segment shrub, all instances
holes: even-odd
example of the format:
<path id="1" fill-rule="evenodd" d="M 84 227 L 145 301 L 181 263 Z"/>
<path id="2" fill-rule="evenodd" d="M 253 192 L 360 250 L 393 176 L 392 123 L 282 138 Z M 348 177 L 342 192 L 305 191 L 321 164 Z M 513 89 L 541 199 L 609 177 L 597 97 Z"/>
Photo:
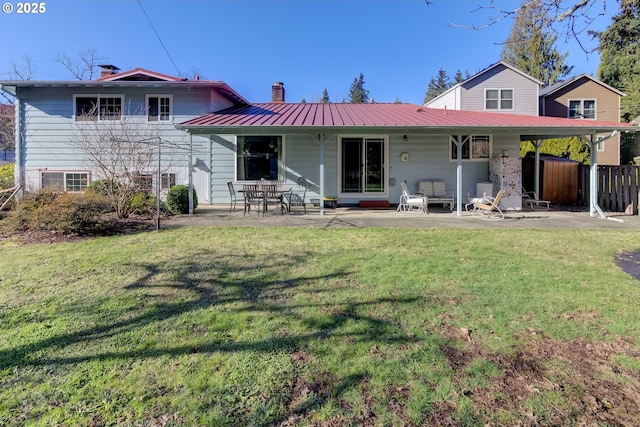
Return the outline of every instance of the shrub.
<path id="1" fill-rule="evenodd" d="M 133 194 L 130 201 L 131 213 L 148 217 L 155 215 L 157 212 L 157 198 L 153 195 L 148 194 L 140 191 Z"/>
<path id="2" fill-rule="evenodd" d="M 2 222 L 3 231 L 8 232 L 33 231 L 52 231 L 67 234 L 89 235 L 102 233 L 106 228 L 112 225 L 109 221 L 104 220 L 104 214 L 109 210 L 110 204 L 109 200 L 103 196 L 90 192 L 85 194 L 69 193 L 57 193 L 47 190 L 42 190 L 36 193 L 27 194 L 19 200 L 14 210 Z"/>
<path id="3" fill-rule="evenodd" d="M 189 213 L 189 187 L 186 185 L 174 185 L 169 191 L 166 198 L 166 207 L 170 214 L 185 214 Z M 193 208 L 195 209 L 198 203 L 195 189 L 193 189 Z"/>
<path id="4" fill-rule="evenodd" d="M 6 189 L 10 188 L 14 186 L 14 164 L 13 163 L 0 166 L 0 189 Z"/>

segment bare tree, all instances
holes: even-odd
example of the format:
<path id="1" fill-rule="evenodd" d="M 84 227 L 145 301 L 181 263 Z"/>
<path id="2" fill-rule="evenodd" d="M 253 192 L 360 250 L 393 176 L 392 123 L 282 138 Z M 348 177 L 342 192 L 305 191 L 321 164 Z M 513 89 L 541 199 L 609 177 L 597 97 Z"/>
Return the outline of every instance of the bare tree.
<path id="1" fill-rule="evenodd" d="M 77 58 L 73 58 L 66 53 L 59 52 L 56 56 L 55 61 L 60 64 L 70 72 L 73 78 L 80 80 L 92 80 L 98 73 L 99 63 L 106 61 L 108 59 L 99 54 L 96 49 L 90 47 L 79 53 Z"/>
<path id="2" fill-rule="evenodd" d="M 3 91 L 1 92 L 2 98 L 0 101 L 0 150 L 5 150 L 10 151 L 15 149 L 15 99 Z M 31 80 L 35 72 L 35 62 L 30 56 L 25 54 L 19 62 L 12 61 L 10 68 L 5 74 L 9 80 Z"/>
<path id="3" fill-rule="evenodd" d="M 161 143 L 157 130 L 142 121 L 145 115 L 133 114 L 124 114 L 117 120 L 101 120 L 93 109 L 76 122 L 75 131 L 71 143 L 82 152 L 88 168 L 97 172 L 98 178 L 102 179 L 102 184 L 98 190 L 111 198 L 116 214 L 120 219 L 130 215 L 133 209 L 131 201 L 136 193 L 149 192 L 153 184 L 153 178 L 158 173 L 158 148 Z M 162 185 L 159 181 L 154 185 Z"/>
<path id="4" fill-rule="evenodd" d="M 591 53 L 594 49 L 587 49 L 582 42 L 582 38 L 589 27 L 597 18 L 605 15 L 608 0 L 542 0 L 540 6 L 543 13 L 559 27 L 555 29 L 567 39 L 575 39 L 585 53 Z M 448 26 L 456 28 L 466 28 L 476 30 L 485 29 L 517 14 L 523 8 L 529 7 L 536 0 L 523 0 L 518 8 L 512 9 L 507 9 L 496 6 L 491 0 L 488 4 L 480 5 L 472 12 L 483 10 L 489 10 L 494 13 L 484 24 L 476 25 L 465 25 L 449 22 Z M 432 3 L 427 1 L 427 5 Z"/>

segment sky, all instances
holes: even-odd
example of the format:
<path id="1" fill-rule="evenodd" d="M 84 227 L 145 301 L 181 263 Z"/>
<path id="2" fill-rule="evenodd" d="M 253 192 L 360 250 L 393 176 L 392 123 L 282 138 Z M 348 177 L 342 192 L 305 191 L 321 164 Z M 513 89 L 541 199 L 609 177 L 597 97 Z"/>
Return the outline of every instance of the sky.
<path id="1" fill-rule="evenodd" d="M 71 74 L 54 60 L 59 52 L 77 58 L 80 53 L 92 48 L 104 58 L 101 63 L 112 64 L 124 71 L 139 67 L 171 75 L 192 75 L 195 70 L 204 79 L 224 81 L 250 102 L 267 102 L 271 100 L 271 87 L 274 82 L 284 82 L 287 102 L 318 102 L 325 88 L 332 103 L 348 99 L 349 86 L 362 73 L 364 77 L 364 87 L 376 102 L 404 102 L 422 104 L 429 80 L 442 68 L 452 77 L 457 70 L 472 74 L 500 60 L 500 54 L 513 22 L 511 17 L 482 30 L 455 27 L 487 24 L 497 14 L 495 10 L 478 7 L 492 5 L 512 10 L 519 6 L 519 0 L 431 0 L 428 5 L 424 0 L 68 0 L 45 0 L 43 13 L 18 13 L 19 2 L 1 0 L 3 10 L 0 14 L 0 79 L 7 79 L 13 63 L 21 65 L 25 56 L 30 57 L 35 65 L 33 80 L 72 80 Z M 586 73 L 595 75 L 599 64 L 598 53 L 586 54 L 575 41 L 560 35 L 557 50 L 570 53 L 565 63 L 573 66 L 572 75 Z M 589 28 L 601 31 L 608 26 L 618 7 L 614 0 L 606 0 L 606 15 L 597 19 Z M 585 33 L 581 40 L 589 49 L 596 44 Z"/>

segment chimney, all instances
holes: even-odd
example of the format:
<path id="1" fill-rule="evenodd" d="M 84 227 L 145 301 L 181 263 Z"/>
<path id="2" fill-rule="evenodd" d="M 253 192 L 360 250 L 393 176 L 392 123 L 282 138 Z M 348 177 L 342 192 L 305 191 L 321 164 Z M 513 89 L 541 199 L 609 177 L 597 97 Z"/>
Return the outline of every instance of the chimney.
<path id="1" fill-rule="evenodd" d="M 282 82 L 275 82 L 272 86 L 272 102 L 275 103 L 284 103 L 285 101 L 285 92 L 284 83 Z"/>
<path id="2" fill-rule="evenodd" d="M 100 68 L 101 66 L 100 78 L 103 78 L 112 75 L 117 74 L 120 70 L 121 69 L 115 66 L 116 65 L 105 64 L 103 65 L 99 65 Z"/>

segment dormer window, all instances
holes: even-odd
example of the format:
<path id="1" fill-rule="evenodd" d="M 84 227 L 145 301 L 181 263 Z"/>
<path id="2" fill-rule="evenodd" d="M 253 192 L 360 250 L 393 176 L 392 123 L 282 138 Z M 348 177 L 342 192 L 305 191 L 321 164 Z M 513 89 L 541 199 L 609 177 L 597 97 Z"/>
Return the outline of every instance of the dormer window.
<path id="1" fill-rule="evenodd" d="M 513 89 L 485 89 L 485 110 L 498 110 L 513 110 L 513 105 L 514 93 Z"/>

